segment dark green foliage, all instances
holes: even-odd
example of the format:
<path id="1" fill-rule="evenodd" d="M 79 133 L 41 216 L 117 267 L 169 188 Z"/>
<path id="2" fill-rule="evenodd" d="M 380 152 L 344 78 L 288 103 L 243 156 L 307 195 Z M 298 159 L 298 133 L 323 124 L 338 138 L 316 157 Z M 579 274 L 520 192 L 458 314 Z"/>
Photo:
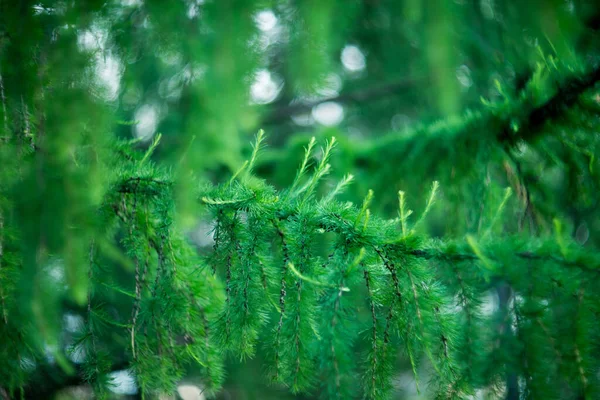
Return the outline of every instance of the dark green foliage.
<path id="1" fill-rule="evenodd" d="M 532 17 L 509 2 L 443 2 L 430 9 L 417 1 L 367 2 L 322 0 L 305 2 L 229 1 L 41 1 L 0 1 L 0 398 L 62 398 L 64 388 L 85 385 L 99 398 L 114 398 L 114 371 L 130 372 L 142 399 L 174 394 L 183 381 L 197 383 L 208 397 L 232 396 L 241 386 L 247 397 L 392 398 L 411 396 L 412 389 L 425 398 L 600 399 L 599 275 L 600 271 L 599 89 L 598 16 L 589 2 L 531 1 Z M 340 125 L 290 137 L 293 121 L 309 121 L 326 99 L 344 107 L 345 119 Z M 272 74 L 277 93 L 271 100 L 249 99 L 254 79 L 262 73 Z M 115 94 L 98 78 L 112 61 L 119 84 Z M 263 125 L 273 132 L 267 150 L 262 129 L 249 149 L 246 134 Z M 163 135 L 135 120 L 150 108 Z M 407 130 L 397 120 L 424 119 Z M 260 11 L 275 25 L 261 29 Z"/>
<path id="2" fill-rule="evenodd" d="M 557 239 L 538 244 L 517 239 L 501 239 L 484 234 L 480 243 L 471 235 L 463 242 L 440 244 L 417 235 L 409 223 L 402 192 L 398 219 L 386 221 L 370 215 L 368 207 L 371 200 L 370 194 L 360 209 L 335 201 L 330 194 L 320 201 L 310 196 L 317 182 L 328 168 L 326 162 L 334 144 L 332 139 L 310 176 L 304 178 L 307 162 L 302 164 L 291 190 L 274 197 L 271 189 L 252 180 L 251 184 L 233 181 L 202 198 L 217 218 L 225 213 L 247 216 L 228 226 L 252 227 L 257 210 L 261 210 L 260 220 L 275 222 L 253 227 L 282 246 L 281 258 L 272 266 L 281 270 L 279 321 L 274 321 L 274 379 L 286 383 L 294 390 L 308 390 L 314 380 L 322 383 L 321 393 L 328 398 L 355 393 L 356 374 L 363 375 L 365 397 L 385 398 L 390 390 L 398 350 L 408 360 L 417 380 L 425 363 L 432 374 L 437 398 L 462 398 L 483 387 L 502 387 L 507 375 L 526 376 L 527 397 L 535 398 L 579 392 L 593 399 L 596 388 L 589 373 L 592 360 L 580 354 L 594 347 L 593 329 L 580 326 L 582 312 L 593 312 L 593 307 L 585 304 L 583 276 L 594 282 L 598 260 L 575 261 L 584 255 L 564 238 L 557 221 Z M 365 365 L 349 363 L 347 358 L 361 330 L 370 331 Z M 483 299 L 497 285 L 501 303 L 498 313 L 483 314 Z M 556 357 L 562 345 L 574 360 L 573 371 L 555 372 Z M 244 296 L 231 277 L 234 265 L 227 263 L 227 293 L 242 300 Z M 222 329 L 245 338 L 246 325 L 229 320 Z M 350 309 L 366 307 L 372 316 L 364 321 Z M 318 246 L 327 235 L 334 235 L 329 249 Z M 424 212 L 431 210 L 437 188 L 435 184 Z M 257 312 L 269 308 L 269 297 L 263 297 Z M 220 229 L 215 246 L 220 247 L 227 240 Z M 497 213 L 501 213 L 510 192 L 506 193 Z M 250 236 L 250 243 L 238 243 L 236 247 L 251 246 L 255 236 Z M 500 216 L 496 214 L 489 221 L 489 230 Z M 560 310 L 572 303 L 568 316 Z M 313 146 L 311 141 L 306 152 L 307 160 Z M 278 280 L 267 281 L 266 286 L 277 284 Z M 535 271 L 536 266 L 544 266 L 544 271 Z M 255 344 L 249 341 L 246 345 L 251 350 Z M 552 319 L 564 321 L 559 325 Z M 260 258 L 260 252 L 251 255 Z"/>

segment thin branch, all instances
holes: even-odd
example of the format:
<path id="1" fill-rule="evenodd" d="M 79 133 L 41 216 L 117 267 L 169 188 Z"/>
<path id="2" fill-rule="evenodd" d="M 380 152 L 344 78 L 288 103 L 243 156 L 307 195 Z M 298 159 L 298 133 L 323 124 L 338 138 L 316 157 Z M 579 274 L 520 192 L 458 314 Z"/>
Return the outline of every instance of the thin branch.
<path id="1" fill-rule="evenodd" d="M 263 120 L 263 125 L 269 125 L 279 123 L 295 115 L 309 112 L 316 106 L 325 102 L 350 103 L 359 103 L 374 100 L 378 100 L 387 97 L 401 94 L 408 89 L 413 88 L 422 83 L 425 79 L 400 78 L 400 79 L 372 87 L 365 88 L 341 94 L 336 96 L 326 97 L 317 100 L 297 103 L 282 106 L 278 106 L 268 111 L 266 116 Z"/>

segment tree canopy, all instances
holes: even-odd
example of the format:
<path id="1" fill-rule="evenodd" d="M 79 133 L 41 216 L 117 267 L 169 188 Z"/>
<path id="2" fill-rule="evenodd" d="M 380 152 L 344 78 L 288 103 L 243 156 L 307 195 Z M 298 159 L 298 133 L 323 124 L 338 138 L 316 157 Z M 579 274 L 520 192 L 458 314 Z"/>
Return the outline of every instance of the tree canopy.
<path id="1" fill-rule="evenodd" d="M 592 0 L 469 1 L 301 0 L 119 0 L 0 0 L 0 398 L 278 398 L 600 399 L 599 201 L 600 11 Z"/>

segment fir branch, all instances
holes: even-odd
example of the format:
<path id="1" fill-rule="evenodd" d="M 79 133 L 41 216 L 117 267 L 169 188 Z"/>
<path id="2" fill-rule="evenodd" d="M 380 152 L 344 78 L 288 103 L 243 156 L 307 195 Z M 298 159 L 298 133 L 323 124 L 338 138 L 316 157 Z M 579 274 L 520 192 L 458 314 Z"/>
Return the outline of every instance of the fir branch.
<path id="1" fill-rule="evenodd" d="M 5 134 L 8 134 L 8 119 L 5 94 L 4 85 L 2 74 L 0 72 L 0 100 L 2 104 L 3 125 Z"/>
<path id="2" fill-rule="evenodd" d="M 372 329 L 371 327 L 372 334 L 371 339 L 372 343 L 371 348 L 371 355 L 370 359 L 371 365 L 369 366 L 370 370 L 369 389 L 369 396 L 374 399 L 377 388 L 376 379 L 376 372 L 378 368 L 377 350 L 377 342 L 378 338 L 377 333 L 377 316 L 375 308 L 375 302 L 373 298 L 373 294 L 371 282 L 371 277 L 366 265 L 367 264 L 361 263 L 363 270 L 363 274 L 366 286 L 372 323 Z"/>
<path id="3" fill-rule="evenodd" d="M 466 324 L 464 337 L 466 338 L 467 344 L 465 347 L 466 355 L 466 366 L 464 369 L 468 382 L 473 375 L 473 360 L 474 356 L 473 341 L 476 313 L 473 300 L 467 291 L 467 284 L 460 271 L 456 263 L 450 263 L 449 265 L 458 285 L 459 293 L 459 304 L 466 317 Z"/>
<path id="4" fill-rule="evenodd" d="M 1 208 L 0 211 L 0 277 L 2 277 L 2 271 L 4 267 L 3 263 L 4 261 L 4 218 Z M 4 290 L 4 284 L 0 284 L 0 305 L 2 309 L 2 315 L 5 325 L 8 325 L 8 311 L 6 307 L 5 295 Z M 1 82 L 1 75 L 0 77 L 0 84 Z"/>
<path id="5" fill-rule="evenodd" d="M 600 273 L 600 262 L 589 260 L 591 263 L 584 263 L 575 258 L 571 259 L 567 259 L 560 255 L 545 252 L 538 249 L 533 249 L 524 251 L 518 250 L 511 253 L 517 257 L 526 260 L 533 260 L 553 262 L 566 267 L 578 269 L 596 274 Z M 420 249 L 411 250 L 409 254 L 416 257 L 427 259 L 436 259 L 457 262 L 470 260 L 474 261 L 481 260 L 476 254 L 463 252 L 461 253 L 451 253 L 424 248 Z M 490 262 L 497 262 L 493 255 L 485 253 L 482 249 L 478 247 L 480 254 L 484 256 L 488 263 L 487 266 L 491 265 Z M 503 244 L 510 247 L 510 237 Z M 496 244 L 499 244 L 497 240 Z"/>
<path id="6" fill-rule="evenodd" d="M 126 232 L 123 246 L 135 264 L 135 293 L 121 291 L 134 299 L 130 325 L 121 325 L 131 330 L 133 364 L 146 386 L 151 367 L 158 364 L 180 368 L 183 362 L 178 360 L 183 353 L 186 361 L 195 361 L 218 377 L 218 356 L 225 350 L 211 344 L 210 336 L 215 334 L 227 350 L 240 349 L 240 354 L 251 354 L 271 300 L 269 294 L 271 259 L 265 252 L 282 250 L 276 262 L 281 274 L 279 293 L 279 319 L 274 322 L 275 380 L 290 384 L 293 391 L 305 391 L 311 387 L 315 361 L 330 362 L 321 369 L 329 374 L 325 386 L 338 397 L 346 389 L 352 370 L 344 363 L 345 349 L 351 349 L 352 341 L 339 343 L 345 333 L 352 339 L 358 332 L 354 311 L 363 298 L 350 303 L 361 291 L 345 294 L 352 283 L 354 267 L 361 265 L 366 291 L 371 339 L 365 386 L 370 397 L 384 397 L 393 372 L 392 335 L 398 330 L 417 380 L 417 360 L 423 351 L 429 357 L 447 397 L 459 397 L 485 383 L 486 374 L 476 375 L 479 359 L 474 349 L 481 330 L 490 329 L 477 309 L 481 294 L 491 286 L 480 279 L 485 276 L 498 280 L 508 279 L 511 272 L 499 266 L 539 262 L 556 272 L 550 281 L 562 282 L 570 287 L 544 288 L 546 297 L 554 289 L 568 299 L 572 290 L 571 280 L 597 276 L 600 266 L 597 256 L 591 252 L 583 252 L 557 230 L 557 241 L 521 241 L 511 237 L 483 240 L 472 237 L 456 241 L 434 241 L 409 230 L 403 195 L 399 194 L 399 215 L 401 223 L 385 220 L 370 212 L 371 191 L 360 208 L 336 202 L 334 198 L 350 179 L 344 180 L 320 199 L 314 198 L 323 176 L 327 173 L 333 141 L 327 146 L 312 175 L 305 179 L 313 144 L 309 146 L 297 175 L 298 184 L 284 196 L 256 179 L 235 179 L 228 185 L 216 188 L 201 198 L 215 217 L 213 256 L 208 259 L 214 273 L 202 277 L 216 280 L 217 266 L 225 269 L 225 287 L 206 294 L 180 277 L 176 268 L 186 268 L 186 258 L 171 236 L 172 183 L 166 180 L 137 176 L 115 179 L 105 206 L 114 205 L 112 220 Z M 576 324 L 574 345 L 568 345 L 545 324 L 541 315 L 527 314 L 522 304 L 513 303 L 513 312 L 517 318 L 516 337 L 522 342 L 531 342 L 542 332 L 557 355 L 565 348 L 574 355 L 570 363 L 585 394 L 591 393 L 593 382 L 588 333 Z M 433 281 L 440 285 L 429 268 L 440 263 L 437 273 L 453 275 L 450 279 L 441 279 L 457 295 L 464 349 L 452 348 L 455 334 L 447 320 L 441 295 L 427 286 Z M 152 249 L 157 252 L 156 275 L 151 291 L 152 322 L 157 338 L 135 338 L 141 324 L 148 326 L 140 312 L 147 276 L 153 269 Z M 535 364 L 546 360 L 527 348 L 518 367 L 529 391 L 537 384 Z M 315 245 L 325 237 L 335 236 L 336 243 L 326 262 L 327 268 L 316 268 L 330 249 Z M 91 285 L 104 284 L 91 277 L 96 251 L 104 253 L 102 245 L 91 243 L 88 275 Z M 206 311 L 204 297 L 224 296 L 225 307 Z M 364 258 L 375 263 L 347 259 L 352 252 L 361 247 L 367 248 Z M 578 297 L 578 312 L 587 313 L 590 293 Z M 518 292 L 528 301 L 536 300 L 537 292 L 532 287 Z M 87 301 L 88 321 L 94 314 L 90 290 Z M 574 320 L 584 325 L 591 317 L 579 313 Z M 223 325 L 211 326 L 213 314 L 219 314 Z M 492 376 L 498 376 L 501 367 L 486 365 Z M 259 143 L 255 147 L 247 172 L 255 164 Z M 424 212 L 430 210 L 435 194 L 435 185 Z M 492 223 L 496 222 L 507 199 L 506 195 Z M 281 241 L 267 247 L 268 239 L 278 237 Z M 510 318 L 506 315 L 502 323 L 506 333 Z M 490 266 L 484 275 L 476 266 Z M 540 327 L 533 335 L 526 330 Z M 388 312 L 378 316 L 378 307 Z M 113 204 L 118 195 L 122 204 Z M 167 307 L 173 315 L 164 316 Z M 87 328 L 94 339 L 91 324 Z M 322 328 L 317 331 L 314 321 Z"/>
<path id="7" fill-rule="evenodd" d="M 289 255 L 288 248 L 284 232 L 281 229 L 278 224 L 276 219 L 273 219 L 272 222 L 281 240 L 283 259 L 280 288 L 279 305 L 280 313 L 275 335 L 275 374 L 273 380 L 277 381 L 279 379 L 280 345 L 280 338 L 285 314 L 286 288 L 287 269 L 289 262 Z"/>
<path id="8" fill-rule="evenodd" d="M 584 367 L 583 354 L 578 345 L 578 335 L 584 333 L 577 329 L 576 330 L 574 341 L 574 350 L 578 374 L 581 381 L 582 386 L 583 390 L 583 394 L 586 399 L 589 398 L 589 381 Z M 583 302 L 585 293 L 585 289 L 581 287 L 578 292 L 577 297 L 577 312 L 576 321 L 578 322 L 581 318 L 580 314 L 583 308 Z"/>
<path id="9" fill-rule="evenodd" d="M 406 236 L 408 233 L 407 223 L 408 217 L 412 214 L 412 210 L 406 210 L 405 193 L 404 191 L 398 191 L 399 207 L 399 216 L 401 224 L 401 231 L 403 236 Z"/>
<path id="10" fill-rule="evenodd" d="M 332 151 L 336 144 L 335 137 L 333 137 L 328 141 L 326 143 L 326 147 L 321 151 L 323 152 L 322 157 L 314 172 L 312 177 L 307 184 L 298 191 L 298 194 L 304 193 L 304 196 L 302 200 L 301 205 L 305 203 L 307 199 L 311 196 L 318 182 L 329 172 L 330 168 L 329 160 L 331 155 Z"/>
<path id="11" fill-rule="evenodd" d="M 301 299 L 303 283 L 301 279 L 296 282 L 297 308 L 295 318 L 295 325 L 296 327 L 293 338 L 293 344 L 295 348 L 295 364 L 293 376 L 293 383 L 292 387 L 295 391 L 300 389 L 298 382 L 300 372 L 301 356 L 300 348 L 301 344 L 300 337 L 301 310 Z"/>
<path id="12" fill-rule="evenodd" d="M 290 194 L 294 192 L 295 188 L 297 187 L 304 176 L 309 165 L 309 161 L 316 141 L 315 137 L 312 137 L 309 142 L 307 147 L 305 148 L 305 152 L 303 160 L 299 169 L 298 170 L 289 190 Z"/>
<path id="13" fill-rule="evenodd" d="M 446 120 L 428 124 L 420 124 L 407 131 L 395 132 L 369 139 L 360 140 L 360 144 L 346 143 L 342 149 L 348 159 L 353 160 L 355 169 L 378 169 L 382 158 L 424 163 L 431 166 L 454 164 L 460 161 L 455 158 L 463 153 L 450 151 L 449 147 L 458 148 L 464 145 L 476 151 L 482 151 L 494 145 L 510 149 L 521 140 L 531 142 L 544 135 L 553 135 L 552 131 L 544 128 L 550 123 L 563 119 L 566 113 L 576 105 L 582 95 L 593 88 L 600 79 L 600 64 L 589 66 L 586 60 L 578 60 L 572 63 L 561 63 L 558 67 L 544 66 L 545 76 L 539 86 L 548 85 L 553 87 L 552 93 L 546 101 L 540 103 L 536 98 L 537 85 L 525 86 L 515 95 L 510 107 L 498 108 L 485 104 L 478 110 L 469 110 L 459 117 L 451 117 Z M 289 158 L 288 149 L 272 154 L 266 163 L 275 165 Z M 436 157 L 424 157 L 422 151 L 426 149 L 427 153 Z"/>
<path id="14" fill-rule="evenodd" d="M 325 102 L 331 101 L 341 103 L 356 103 L 360 104 L 368 100 L 378 100 L 390 96 L 394 96 L 404 92 L 404 90 L 416 86 L 418 82 L 426 81 L 427 77 L 419 77 L 418 79 L 408 78 L 402 78 L 379 85 L 341 94 L 336 96 L 305 102 L 287 105 L 283 106 L 279 105 L 270 110 L 263 122 L 266 125 L 278 123 L 292 116 L 308 112 L 318 105 Z"/>
<path id="15" fill-rule="evenodd" d="M 331 355 L 333 360 L 334 365 L 335 381 L 336 393 L 339 397 L 341 386 L 341 382 L 339 366 L 339 362 L 338 358 L 334 344 L 332 339 L 330 346 Z M 340 304 L 342 296 L 345 290 L 344 286 L 344 282 L 342 281 L 336 297 L 334 302 L 333 313 L 330 323 L 331 329 L 335 329 L 338 322 L 338 312 L 340 308 Z"/>
<path id="16" fill-rule="evenodd" d="M 94 352 L 97 352 L 96 343 L 96 339 L 94 333 L 92 319 L 92 292 L 91 287 L 88 291 L 87 306 L 88 328 L 88 332 L 90 336 Z M 95 249 L 95 243 L 93 239 L 90 244 L 89 257 L 89 262 L 88 279 L 90 287 L 92 286 L 93 273 L 93 269 Z"/>
<path id="17" fill-rule="evenodd" d="M 384 266 L 390 273 L 392 278 L 393 284 L 394 292 L 399 302 L 401 303 L 403 302 L 403 298 L 402 294 L 400 290 L 399 280 L 397 274 L 394 264 L 390 263 L 389 259 L 385 256 L 382 250 L 376 247 L 373 247 L 377 254 L 381 260 Z"/>
<path id="18" fill-rule="evenodd" d="M 139 259 L 134 249 L 135 280 L 135 297 L 132 309 L 130 328 L 131 334 L 131 348 L 134 361 L 136 358 L 135 336 L 137 320 L 139 313 L 141 298 L 141 279 L 140 272 Z M 132 246 L 134 243 L 134 234 L 137 215 L 137 197 L 134 193 L 134 199 L 132 209 L 129 213 L 128 224 L 129 229 L 128 233 Z M 126 202 L 126 197 L 122 196 L 122 209 L 124 214 L 128 213 Z M 139 185 L 139 180 L 135 183 Z"/>
<path id="19" fill-rule="evenodd" d="M 139 163 L 140 166 L 144 164 L 147 159 L 152 155 L 160 142 L 161 138 L 162 138 L 162 134 L 158 133 L 158 134 L 154 136 L 151 144 L 148 149 Z"/>
<path id="20" fill-rule="evenodd" d="M 434 181 L 431 188 L 430 195 L 427 201 L 425 209 L 418 220 L 413 227 L 413 230 L 417 228 L 425 219 L 431 209 L 438 191 L 439 187 L 439 181 Z M 403 193 L 400 196 L 402 204 L 403 198 Z M 403 204 L 399 205 L 402 209 Z M 405 218 L 408 216 L 406 215 L 403 217 Z"/>
<path id="21" fill-rule="evenodd" d="M 335 198 L 333 197 L 335 197 L 343 192 L 348 185 L 350 185 L 354 178 L 355 177 L 351 174 L 346 174 L 338 183 L 334 189 L 322 200 L 324 204 L 325 203 L 329 202 Z"/>
<path id="22" fill-rule="evenodd" d="M 258 154 L 261 149 L 262 144 L 265 138 L 264 130 L 260 129 L 257 134 L 256 136 L 255 143 L 253 143 L 253 149 L 251 157 L 247 168 L 246 171 L 247 176 L 250 175 L 254 167 Z"/>
<path id="23" fill-rule="evenodd" d="M 419 301 L 419 295 L 411 272 L 408 268 L 404 268 L 409 279 L 413 295 L 413 301 L 416 312 L 419 325 L 420 335 L 421 333 L 420 341 L 424 342 L 425 351 L 433 367 L 439 375 L 440 371 L 436 360 L 431 352 L 430 346 L 428 341 L 426 337 L 425 326 L 423 319 L 423 315 Z"/>
<path id="24" fill-rule="evenodd" d="M 555 356 L 555 361 L 557 365 L 561 365 L 563 357 L 561 353 L 558 348 L 555 338 L 539 315 L 535 317 L 535 322 L 539 325 L 543 332 L 550 342 L 553 351 Z"/>

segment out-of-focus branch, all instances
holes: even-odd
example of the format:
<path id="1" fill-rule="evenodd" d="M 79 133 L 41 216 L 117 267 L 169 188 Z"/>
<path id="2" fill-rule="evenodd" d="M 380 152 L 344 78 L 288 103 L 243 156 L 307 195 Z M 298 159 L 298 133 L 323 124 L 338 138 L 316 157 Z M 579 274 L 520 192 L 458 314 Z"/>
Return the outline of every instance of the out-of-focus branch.
<path id="1" fill-rule="evenodd" d="M 36 373 L 40 378 L 38 384 L 30 384 L 24 388 L 25 399 L 30 399 L 32 400 L 53 398 L 56 393 L 61 390 L 70 387 L 78 386 L 87 383 L 82 375 L 82 365 L 76 366 L 76 373 L 72 375 L 67 375 L 54 365 L 40 365 Z M 130 360 L 121 360 L 112 365 L 111 371 L 115 372 L 129 368 L 130 364 Z"/>
<path id="2" fill-rule="evenodd" d="M 434 168 L 438 165 L 447 165 L 448 161 L 455 163 L 461 163 L 461 151 L 466 149 L 475 152 L 499 142 L 510 148 L 521 140 L 531 141 L 544 134 L 547 123 L 560 118 L 576 103 L 581 95 L 600 81 L 600 66 L 597 65 L 583 72 L 573 72 L 566 76 L 559 77 L 551 75 L 545 78 L 555 86 L 553 93 L 545 102 L 535 105 L 535 95 L 526 87 L 519 93 L 511 107 L 501 110 L 485 107 L 480 110 L 470 111 L 461 116 L 457 116 L 431 124 L 423 124 L 403 132 L 394 132 L 387 135 L 346 144 L 338 147 L 338 151 L 347 152 L 349 159 L 353 159 L 356 167 L 381 168 L 381 160 L 397 160 L 405 165 L 418 161 Z M 294 148 L 272 152 L 262 167 L 270 168 L 269 164 L 273 163 L 277 165 L 280 160 L 286 160 L 289 156 L 289 150 L 298 151 Z M 435 157 L 423 157 L 424 153 L 437 155 Z"/>
<path id="3" fill-rule="evenodd" d="M 403 78 L 380 85 L 365 88 L 345 93 L 339 95 L 306 102 L 302 102 L 286 105 L 275 106 L 271 110 L 267 111 L 266 116 L 263 120 L 263 124 L 268 125 L 281 122 L 286 119 L 290 118 L 291 116 L 308 112 L 314 107 L 325 102 L 333 102 L 344 103 L 361 102 L 399 94 L 404 90 L 423 84 L 425 79 Z"/>

